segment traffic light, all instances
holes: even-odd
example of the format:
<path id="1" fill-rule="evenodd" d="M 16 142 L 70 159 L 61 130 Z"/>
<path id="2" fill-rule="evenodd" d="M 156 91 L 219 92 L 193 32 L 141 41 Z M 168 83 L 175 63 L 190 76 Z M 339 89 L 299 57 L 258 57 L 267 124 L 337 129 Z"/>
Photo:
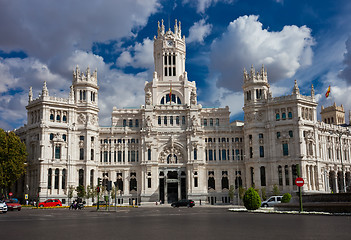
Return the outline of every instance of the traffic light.
<path id="1" fill-rule="evenodd" d="M 102 180 L 101 178 L 98 178 L 98 186 L 101 186 Z"/>

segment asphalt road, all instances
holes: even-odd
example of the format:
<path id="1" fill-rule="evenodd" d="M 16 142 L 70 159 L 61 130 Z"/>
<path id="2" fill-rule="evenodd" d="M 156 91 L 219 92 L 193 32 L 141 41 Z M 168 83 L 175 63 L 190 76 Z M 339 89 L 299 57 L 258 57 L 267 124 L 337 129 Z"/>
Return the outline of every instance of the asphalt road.
<path id="1" fill-rule="evenodd" d="M 40 239 L 50 240 L 57 239 L 63 240 L 70 239 L 134 239 L 149 239 L 175 240 L 186 239 L 256 239 L 339 239 L 350 239 L 351 233 L 351 216 L 296 215 L 282 214 L 244 213 L 229 212 L 228 208 L 210 207 L 178 208 L 164 207 L 142 207 L 138 208 L 119 208 L 116 212 L 112 211 L 108 212 L 102 211 L 98 212 L 93 208 L 87 208 L 83 210 L 53 209 L 26 209 L 0 214 L 0 233 L 1 239 L 21 240 Z"/>

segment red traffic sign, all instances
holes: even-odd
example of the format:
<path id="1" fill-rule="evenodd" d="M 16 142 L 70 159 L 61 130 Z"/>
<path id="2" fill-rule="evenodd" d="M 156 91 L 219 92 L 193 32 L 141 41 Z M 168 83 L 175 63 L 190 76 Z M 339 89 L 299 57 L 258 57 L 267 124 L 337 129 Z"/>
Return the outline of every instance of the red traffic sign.
<path id="1" fill-rule="evenodd" d="M 295 183 L 298 187 L 302 187 L 304 184 L 304 182 L 303 178 L 299 177 L 300 178 L 296 178 Z"/>
<path id="2" fill-rule="evenodd" d="M 14 194 L 11 192 L 10 191 L 9 196 L 12 196 Z"/>

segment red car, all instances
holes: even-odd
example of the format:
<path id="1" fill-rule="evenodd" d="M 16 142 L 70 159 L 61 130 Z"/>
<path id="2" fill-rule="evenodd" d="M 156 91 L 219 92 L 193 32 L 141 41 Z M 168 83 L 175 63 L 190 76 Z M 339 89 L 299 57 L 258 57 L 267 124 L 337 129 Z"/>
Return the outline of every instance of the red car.
<path id="1" fill-rule="evenodd" d="M 39 202 L 38 206 L 41 207 L 47 207 L 62 206 L 62 204 L 60 200 L 58 199 L 49 199 L 43 202 Z"/>
<path id="2" fill-rule="evenodd" d="M 6 199 L 5 202 L 8 208 L 8 210 L 16 210 L 20 211 L 21 209 L 21 204 L 20 204 L 15 200 L 10 199 Z"/>

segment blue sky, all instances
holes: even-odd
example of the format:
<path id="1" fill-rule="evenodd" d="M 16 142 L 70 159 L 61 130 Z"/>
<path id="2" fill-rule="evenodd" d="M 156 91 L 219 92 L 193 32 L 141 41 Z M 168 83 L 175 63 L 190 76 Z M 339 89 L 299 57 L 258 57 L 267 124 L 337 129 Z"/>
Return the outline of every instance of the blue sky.
<path id="1" fill-rule="evenodd" d="M 0 0 L 0 127 L 7 130 L 17 128 L 26 123 L 26 109 L 29 87 L 33 87 L 34 98 L 39 95 L 44 81 L 48 81 L 49 95 L 67 98 L 72 80 L 72 72 L 77 64 L 83 71 L 88 67 L 98 70 L 100 120 L 100 125 L 109 126 L 113 106 L 122 107 L 139 106 L 144 103 L 144 82 L 152 80 L 153 64 L 153 38 L 157 33 L 157 21 L 164 19 L 166 27 L 173 28 L 175 19 L 181 21 L 182 33 L 186 38 L 187 45 L 186 68 L 189 80 L 196 81 L 198 89 L 198 100 L 203 106 L 230 107 L 231 119 L 243 119 L 242 71 L 253 64 L 257 71 L 263 64 L 267 69 L 273 97 L 291 93 L 296 78 L 302 93 L 309 94 L 313 83 L 316 91 L 316 97 L 319 103 L 318 110 L 319 115 L 321 105 L 330 105 L 335 101 L 338 105 L 343 104 L 348 114 L 351 105 L 351 2 L 347 0 L 300 0 L 181 0 L 177 1 L 149 0 L 76 1 L 33 0 Z M 323 95 L 331 84 L 331 95 L 327 100 Z"/>

